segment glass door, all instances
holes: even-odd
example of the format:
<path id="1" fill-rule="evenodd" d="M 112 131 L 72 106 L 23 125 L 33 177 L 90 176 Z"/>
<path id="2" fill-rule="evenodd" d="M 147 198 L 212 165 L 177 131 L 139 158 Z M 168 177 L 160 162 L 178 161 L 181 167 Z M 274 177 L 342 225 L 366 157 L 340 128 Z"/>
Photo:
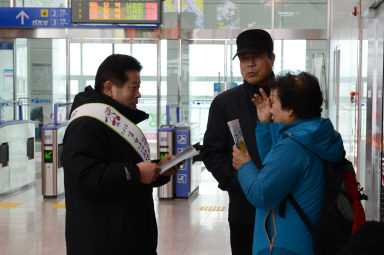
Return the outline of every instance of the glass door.
<path id="1" fill-rule="evenodd" d="M 47 124 L 53 122 L 53 117 L 54 103 L 59 102 L 66 102 L 66 83 L 67 47 L 65 39 L 47 39 L 25 38 L 16 38 L 11 40 L 0 40 L 0 101 L 14 102 L 1 109 L 1 121 L 17 119 L 21 116 L 23 120 L 32 120 L 35 124 L 35 152 L 40 152 L 41 128 Z M 58 121 L 64 121 L 66 117 L 66 109 L 60 109 Z M 15 106 L 15 102 L 21 104 L 22 115 Z"/>
<path id="2" fill-rule="evenodd" d="M 182 54 L 181 59 L 182 71 L 181 79 L 182 83 L 181 90 L 181 120 L 195 123 L 198 127 L 198 140 L 202 141 L 206 129 L 209 110 L 212 100 L 220 93 L 229 88 L 228 83 L 228 77 L 226 67 L 227 48 L 224 40 L 206 41 L 208 40 L 190 40 L 182 42 Z"/>

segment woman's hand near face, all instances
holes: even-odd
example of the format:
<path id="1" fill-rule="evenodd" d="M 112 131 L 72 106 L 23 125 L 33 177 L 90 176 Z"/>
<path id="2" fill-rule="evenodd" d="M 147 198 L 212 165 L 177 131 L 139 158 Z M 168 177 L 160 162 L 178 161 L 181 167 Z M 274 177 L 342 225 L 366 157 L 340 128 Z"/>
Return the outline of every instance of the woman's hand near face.
<path id="1" fill-rule="evenodd" d="M 233 148 L 233 158 L 232 163 L 233 167 L 237 170 L 244 164 L 250 161 L 251 159 L 251 157 L 249 155 L 242 152 L 238 149 L 236 145 L 234 145 Z"/>
<path id="2" fill-rule="evenodd" d="M 257 113 L 259 121 L 267 123 L 271 121 L 271 103 L 270 99 L 262 88 L 260 88 L 260 90 L 261 96 L 255 93 L 253 98 L 252 99 L 252 100 L 255 105 L 257 109 Z"/>

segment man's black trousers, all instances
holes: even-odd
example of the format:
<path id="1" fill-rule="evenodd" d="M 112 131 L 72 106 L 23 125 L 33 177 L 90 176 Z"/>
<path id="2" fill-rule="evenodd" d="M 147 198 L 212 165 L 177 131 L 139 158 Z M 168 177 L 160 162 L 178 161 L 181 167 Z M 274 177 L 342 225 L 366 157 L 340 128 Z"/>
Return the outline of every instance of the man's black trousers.
<path id="1" fill-rule="evenodd" d="M 230 241 L 231 245 L 232 255 L 252 255 L 253 234 L 254 230 L 254 223 L 246 224 L 233 223 L 229 223 L 230 229 Z"/>

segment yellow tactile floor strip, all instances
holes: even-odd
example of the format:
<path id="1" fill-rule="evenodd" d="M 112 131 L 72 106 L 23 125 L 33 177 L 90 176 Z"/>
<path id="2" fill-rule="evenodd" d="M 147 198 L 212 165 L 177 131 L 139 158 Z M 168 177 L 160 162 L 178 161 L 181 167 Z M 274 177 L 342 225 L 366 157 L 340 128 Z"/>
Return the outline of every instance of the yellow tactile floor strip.
<path id="1" fill-rule="evenodd" d="M 21 204 L 22 203 L 0 203 L 0 207 L 9 207 L 7 208 L 11 207 L 15 207 Z"/>
<path id="2" fill-rule="evenodd" d="M 57 205 L 53 205 L 52 208 L 66 208 L 65 204 L 55 204 Z"/>
<path id="3" fill-rule="evenodd" d="M 200 211 L 223 211 L 225 210 L 225 206 L 201 206 L 200 209 Z"/>

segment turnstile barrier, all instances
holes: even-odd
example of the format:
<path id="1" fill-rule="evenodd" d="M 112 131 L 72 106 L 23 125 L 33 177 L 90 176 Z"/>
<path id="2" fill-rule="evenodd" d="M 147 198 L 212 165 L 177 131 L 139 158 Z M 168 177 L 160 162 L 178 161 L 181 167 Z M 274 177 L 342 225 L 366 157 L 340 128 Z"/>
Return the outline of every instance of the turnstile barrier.
<path id="1" fill-rule="evenodd" d="M 45 198 L 52 197 L 56 197 L 64 192 L 64 171 L 63 166 L 61 160 L 61 156 L 63 149 L 63 141 L 66 129 L 69 123 L 68 121 L 58 123 L 57 116 L 58 108 L 64 106 L 71 106 L 71 103 L 54 103 L 54 122 L 42 127 L 42 194 Z"/>
<path id="2" fill-rule="evenodd" d="M 174 131 L 175 127 L 171 125 L 163 125 L 157 130 L 158 138 L 158 146 L 157 150 L 158 154 L 158 159 L 161 159 L 168 155 L 169 155 L 173 154 L 174 150 Z M 174 184 L 173 177 L 172 175 L 171 180 L 171 181 L 166 184 L 159 187 L 158 190 L 158 197 L 161 199 L 173 199 L 174 197 Z"/>
<path id="3" fill-rule="evenodd" d="M 68 123 L 64 123 L 56 124 L 52 123 L 42 127 L 42 130 L 42 195 L 45 197 L 56 197 L 64 192 L 64 173 L 63 167 L 61 161 L 61 155 L 63 147 L 63 140 L 64 136 Z"/>
<path id="4" fill-rule="evenodd" d="M 0 100 L 0 194 L 3 194 L 12 192 L 34 183 L 35 179 L 35 171 L 34 148 L 35 143 L 34 122 L 27 120 L 23 120 L 21 102 L 17 102 Z M 4 107 L 9 107 L 9 106 L 13 107 L 18 106 L 19 110 L 19 120 L 14 120 L 2 121 L 2 111 Z"/>
<path id="5" fill-rule="evenodd" d="M 158 195 L 160 199 L 184 198 L 188 198 L 193 195 L 198 193 L 201 173 L 201 162 L 194 162 L 192 158 L 186 160 L 186 162 L 181 166 L 179 171 L 173 176 L 170 182 L 158 188 Z M 167 155 L 176 154 L 196 143 L 199 143 L 197 133 L 198 129 L 197 125 L 190 123 L 178 123 L 174 125 L 162 125 L 158 130 L 158 158 L 161 159 Z"/>

